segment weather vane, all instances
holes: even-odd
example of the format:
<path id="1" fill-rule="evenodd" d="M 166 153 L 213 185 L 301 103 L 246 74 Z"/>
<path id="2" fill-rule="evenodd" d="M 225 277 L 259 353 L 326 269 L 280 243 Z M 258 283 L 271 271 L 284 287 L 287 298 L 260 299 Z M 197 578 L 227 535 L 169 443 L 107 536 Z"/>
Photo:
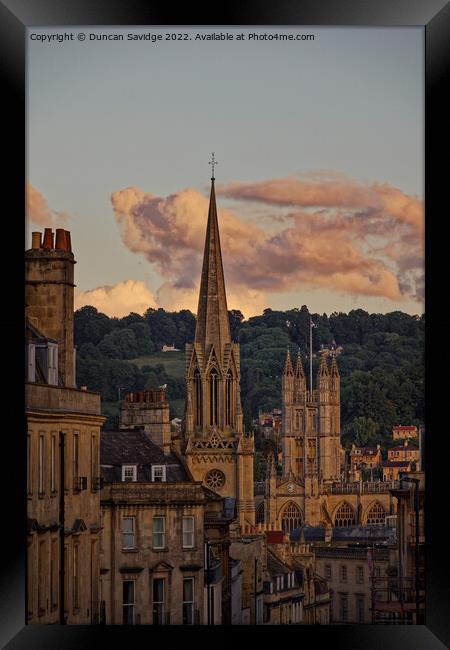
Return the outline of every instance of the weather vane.
<path id="1" fill-rule="evenodd" d="M 212 152 L 212 159 L 209 163 L 212 167 L 212 175 L 211 179 L 214 180 L 214 166 L 218 164 L 218 163 L 214 158 L 214 152 Z"/>

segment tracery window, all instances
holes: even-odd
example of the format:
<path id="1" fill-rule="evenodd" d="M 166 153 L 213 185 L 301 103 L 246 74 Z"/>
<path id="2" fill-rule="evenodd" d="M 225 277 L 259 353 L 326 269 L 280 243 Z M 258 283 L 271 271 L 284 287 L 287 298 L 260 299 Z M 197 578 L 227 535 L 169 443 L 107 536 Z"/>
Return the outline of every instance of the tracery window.
<path id="1" fill-rule="evenodd" d="M 282 530 L 285 532 L 291 532 L 295 529 L 300 527 L 302 523 L 302 517 L 300 508 L 294 503 L 289 503 L 287 507 L 284 510 L 282 516 Z"/>
<path id="2" fill-rule="evenodd" d="M 201 376 L 197 368 L 194 373 L 194 385 L 195 407 L 195 426 L 202 426 L 202 395 Z"/>
<path id="3" fill-rule="evenodd" d="M 214 368 L 209 375 L 210 393 L 210 425 L 212 426 L 217 425 L 218 421 L 218 376 L 217 372 Z"/>
<path id="4" fill-rule="evenodd" d="M 216 489 L 220 489 L 225 483 L 225 475 L 219 469 L 214 469 L 209 471 L 205 478 L 205 482 L 207 486 L 211 489 L 215 490 Z"/>
<path id="5" fill-rule="evenodd" d="M 227 374 L 226 381 L 226 389 L 225 394 L 226 398 L 225 421 L 226 426 L 231 426 L 231 416 L 232 394 L 232 374 L 230 369 Z"/>
<path id="6" fill-rule="evenodd" d="M 385 524 L 386 512 L 382 505 L 378 502 L 374 503 L 369 510 L 367 517 L 367 525 L 381 524 Z"/>
<path id="7" fill-rule="evenodd" d="M 339 508 L 336 513 L 335 518 L 335 526 L 342 527 L 346 527 L 351 526 L 356 524 L 355 515 L 353 508 L 345 501 Z"/>
<path id="8" fill-rule="evenodd" d="M 263 523 L 264 521 L 264 502 L 263 502 L 261 503 L 260 503 L 256 510 L 256 523 Z"/>

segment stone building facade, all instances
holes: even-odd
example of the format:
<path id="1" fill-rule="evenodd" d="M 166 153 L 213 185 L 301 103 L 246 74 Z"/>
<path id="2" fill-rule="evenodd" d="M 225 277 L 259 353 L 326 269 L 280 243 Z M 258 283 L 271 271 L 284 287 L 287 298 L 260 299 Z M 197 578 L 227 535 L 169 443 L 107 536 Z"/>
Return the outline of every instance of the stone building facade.
<path id="1" fill-rule="evenodd" d="M 426 607 L 425 556 L 425 473 L 421 471 L 408 473 L 401 477 L 398 486 L 391 491 L 398 504 L 396 521 L 398 543 L 395 555 L 395 568 L 386 576 L 378 578 L 375 582 L 375 623 L 392 624 L 424 624 Z"/>
<path id="2" fill-rule="evenodd" d="M 209 208 L 194 342 L 186 345 L 186 376 L 187 390 L 183 447 L 183 453 L 193 477 L 222 496 L 235 499 L 238 519 L 241 525 L 254 525 L 253 471 L 254 445 L 253 437 L 244 433 L 240 391 L 240 358 L 239 345 L 231 341 L 217 214 L 214 181 L 212 177 Z"/>
<path id="3" fill-rule="evenodd" d="M 172 451 L 168 452 L 153 442 L 144 430 L 122 430 L 102 432 L 101 466 L 104 483 L 102 494 L 102 524 L 100 566 L 100 598 L 104 601 L 105 621 L 109 624 L 185 625 L 222 623 L 229 607 L 230 573 L 228 557 L 230 519 L 224 511 L 224 500 L 193 479 L 183 461 Z"/>
<path id="4" fill-rule="evenodd" d="M 56 243 L 51 229 L 45 229 L 43 240 L 40 232 L 33 233 L 32 248 L 25 253 L 26 271 L 25 399 L 27 434 L 27 505 L 28 527 L 27 552 L 27 622 L 32 623 L 57 623 L 63 619 L 70 624 L 89 624 L 99 622 L 99 532 L 101 527 L 100 506 L 100 429 L 105 419 L 101 414 L 100 394 L 77 389 L 75 385 L 75 358 L 73 340 L 73 268 L 75 263 L 70 244 L 70 233 L 60 229 L 56 231 Z M 61 476 L 64 471 L 64 509 L 61 502 Z M 60 581 L 61 558 L 63 562 L 64 582 Z"/>
<path id="5" fill-rule="evenodd" d="M 336 544 L 332 546 L 315 546 L 314 551 L 316 559 L 317 572 L 328 582 L 332 596 L 332 602 L 330 623 L 339 624 L 372 624 L 372 616 L 374 585 L 373 578 L 384 577 L 390 565 L 390 553 L 388 549 L 376 547 L 373 551 L 374 561 L 373 569 L 368 562 L 368 547 L 354 547 Z"/>

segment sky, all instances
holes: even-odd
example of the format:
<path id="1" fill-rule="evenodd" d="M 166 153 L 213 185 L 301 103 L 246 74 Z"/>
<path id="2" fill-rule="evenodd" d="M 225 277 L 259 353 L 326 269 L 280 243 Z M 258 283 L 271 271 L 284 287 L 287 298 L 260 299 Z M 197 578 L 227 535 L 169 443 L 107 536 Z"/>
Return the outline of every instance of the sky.
<path id="1" fill-rule="evenodd" d="M 240 309 L 247 318 L 267 308 L 286 309 L 307 305 L 311 312 L 330 313 L 360 308 L 383 313 L 398 310 L 413 314 L 423 314 L 424 78 L 424 28 L 222 27 L 181 28 L 28 28 L 27 58 L 27 249 L 32 231 L 52 226 L 70 229 L 76 264 L 75 307 L 91 304 L 109 315 L 119 316 L 160 306 L 171 311 L 187 308 L 196 311 L 209 196 L 211 151 L 216 154 L 216 193 L 229 309 Z M 314 40 L 249 40 L 249 33 L 261 35 L 314 34 Z M 195 36 L 232 33 L 233 41 L 199 40 Z M 162 41 L 127 40 L 127 34 L 164 36 Z M 186 34 L 188 40 L 164 40 L 174 34 Z M 125 40 L 97 40 L 114 34 Z"/>

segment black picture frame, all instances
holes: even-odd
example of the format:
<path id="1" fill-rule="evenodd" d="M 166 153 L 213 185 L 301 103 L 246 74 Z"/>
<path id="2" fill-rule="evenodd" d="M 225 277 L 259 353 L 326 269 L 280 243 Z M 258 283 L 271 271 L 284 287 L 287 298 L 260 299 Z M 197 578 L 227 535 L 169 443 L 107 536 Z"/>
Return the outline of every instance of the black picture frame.
<path id="1" fill-rule="evenodd" d="M 449 110 L 444 94 L 449 81 L 450 5 L 442 0 L 310 0 L 294 4 L 286 0 L 223 4 L 215 6 L 186 5 L 175 14 L 173 6 L 134 0 L 126 2 L 98 0 L 3 0 L 0 4 L 0 48 L 2 65 L 3 133 L 11 136 L 11 146 L 3 148 L 4 175 L 4 197 L 11 203 L 3 221 L 3 278 L 7 293 L 1 320 L 3 339 L 3 376 L 6 381 L 2 404 L 3 496 L 2 503 L 4 548 L 0 592 L 0 641 L 3 647 L 13 650 L 21 648 L 89 648 L 101 645 L 125 647 L 152 643 L 157 632 L 149 627 L 89 626 L 25 626 L 26 501 L 23 367 L 19 358 L 23 343 L 24 306 L 23 302 L 24 270 L 22 251 L 24 242 L 25 60 L 25 29 L 30 26 L 120 25 L 216 25 L 399 26 L 423 26 L 425 30 L 426 97 L 425 152 L 426 268 L 426 457 L 427 623 L 422 626 L 344 626 L 260 627 L 245 631 L 240 628 L 167 628 L 157 630 L 165 642 L 197 645 L 208 640 L 225 643 L 237 639 L 245 644 L 263 640 L 285 642 L 285 634 L 296 634 L 295 643 L 331 643 L 333 647 L 422 649 L 450 647 L 449 602 L 450 583 L 447 556 L 446 521 L 448 510 L 448 458 L 445 448 L 448 393 L 445 373 L 450 372 L 449 353 L 445 347 L 450 321 L 446 309 L 449 299 L 445 280 L 448 254 L 444 232 L 444 196 L 447 186 L 445 154 L 441 163 L 439 153 L 448 151 L 445 141 Z M 249 632 L 255 640 L 245 641 Z"/>

